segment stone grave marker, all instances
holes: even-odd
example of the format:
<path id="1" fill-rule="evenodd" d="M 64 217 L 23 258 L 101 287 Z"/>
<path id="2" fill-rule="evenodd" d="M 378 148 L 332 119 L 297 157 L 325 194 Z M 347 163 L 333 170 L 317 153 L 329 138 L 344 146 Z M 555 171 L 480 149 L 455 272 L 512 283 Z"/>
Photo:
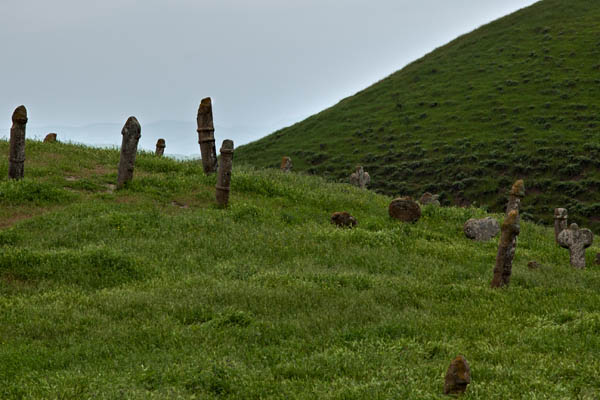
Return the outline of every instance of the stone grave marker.
<path id="1" fill-rule="evenodd" d="M 55 133 L 48 133 L 45 137 L 43 141 L 45 143 L 53 143 L 57 141 L 57 134 Z"/>
<path id="2" fill-rule="evenodd" d="M 366 172 L 362 166 L 357 166 L 355 172 L 350 175 L 350 183 L 353 185 L 358 187 L 365 190 L 366 186 L 370 183 L 370 175 Z"/>
<path id="3" fill-rule="evenodd" d="M 464 394 L 471 381 L 471 373 L 469 364 L 463 355 L 458 355 L 451 363 L 445 375 L 444 394 L 448 395 L 455 394 Z"/>
<path id="4" fill-rule="evenodd" d="M 155 154 L 156 156 L 161 157 L 163 156 L 165 147 L 166 147 L 166 143 L 164 139 L 163 138 L 159 138 L 157 141 L 156 145 Z"/>
<path id="5" fill-rule="evenodd" d="M 510 285 L 509 284 L 512 270 L 512 264 L 516 247 L 516 239 L 520 231 L 519 218 L 518 210 L 511 210 L 501 226 L 501 235 L 496 260 L 493 279 L 491 283 L 491 288 L 498 288 Z"/>
<path id="6" fill-rule="evenodd" d="M 27 109 L 22 105 L 14 110 L 12 117 L 12 126 L 10 132 L 9 157 L 8 175 L 10 179 L 18 180 L 24 178 L 25 146 L 26 142 L 25 140 L 27 119 Z"/>
<path id="7" fill-rule="evenodd" d="M 573 267 L 581 269 L 585 268 L 586 264 L 585 257 L 585 249 L 591 246 L 593 242 L 593 234 L 591 230 L 587 229 L 580 229 L 577 224 L 573 223 L 569 228 L 562 231 L 558 236 L 558 242 L 561 247 L 569 249 L 570 255 L 570 262 Z"/>
<path id="8" fill-rule="evenodd" d="M 290 157 L 284 156 L 282 159 L 280 167 L 280 170 L 284 172 L 291 172 L 292 166 L 292 161 Z"/>
<path id="9" fill-rule="evenodd" d="M 216 199 L 219 206 L 227 208 L 230 191 L 230 187 L 233 155 L 234 151 L 234 144 L 232 140 L 227 139 L 223 141 L 220 151 L 221 159 L 218 168 L 216 190 Z"/>
<path id="10" fill-rule="evenodd" d="M 211 98 L 207 97 L 202 100 L 197 113 L 197 129 L 199 140 L 203 169 L 206 175 L 208 174 L 216 172 L 218 164 L 215 141 Z"/>
<path id="11" fill-rule="evenodd" d="M 418 202 L 422 205 L 429 205 L 440 206 L 439 195 L 434 195 L 428 192 L 425 192 L 421 197 Z"/>
<path id="12" fill-rule="evenodd" d="M 560 233 L 568 227 L 568 213 L 567 209 L 563 208 L 556 208 L 554 211 L 554 226 L 555 240 L 558 245 L 558 237 Z"/>
<path id="13" fill-rule="evenodd" d="M 472 218 L 465 222 L 463 230 L 467 238 L 472 239 L 478 241 L 487 241 L 491 239 L 497 235 L 500 231 L 500 226 L 497 220 L 491 217 L 487 217 L 482 219 L 476 219 Z"/>
<path id="14" fill-rule="evenodd" d="M 357 225 L 357 219 L 347 212 L 335 212 L 331 217 L 331 223 L 339 227 L 345 227 L 352 228 Z"/>
<path id="15" fill-rule="evenodd" d="M 134 168 L 138 144 L 141 134 L 141 127 L 138 121 L 134 116 L 129 117 L 124 126 L 121 133 L 123 137 L 122 141 L 119 166 L 118 171 L 117 189 L 123 188 L 125 184 L 133 179 Z"/>

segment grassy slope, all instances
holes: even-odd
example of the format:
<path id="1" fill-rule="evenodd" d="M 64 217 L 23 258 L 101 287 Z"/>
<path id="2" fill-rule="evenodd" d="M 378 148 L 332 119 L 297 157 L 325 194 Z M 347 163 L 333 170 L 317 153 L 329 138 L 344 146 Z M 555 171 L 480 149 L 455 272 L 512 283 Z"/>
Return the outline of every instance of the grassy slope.
<path id="1" fill-rule="evenodd" d="M 579 272 L 569 266 L 567 251 L 555 247 L 551 230 L 523 222 L 509 290 L 489 289 L 497 242 L 474 243 L 461 234 L 464 220 L 485 214 L 477 208 L 425 208 L 421 221 L 412 225 L 392 221 L 387 214 L 388 197 L 304 175 L 236 168 L 233 173 L 231 207 L 225 210 L 214 207 L 214 177 L 205 177 L 197 163 L 159 159 L 149 154 L 138 154 L 136 176 L 130 188 L 112 193 L 107 186 L 115 181 L 118 152 L 57 143 L 28 142 L 25 181 L 7 182 L 5 156 L 0 167 L 0 399 L 156 398 L 405 399 L 441 398 L 443 376 L 450 360 L 460 352 L 470 360 L 473 377 L 466 399 L 514 398 L 595 398 L 600 392 L 600 312 L 600 270 L 595 266 Z M 360 220 L 355 230 L 340 230 L 328 223 L 331 212 L 348 210 Z M 525 265 L 532 259 L 545 265 L 539 270 L 529 270 Z M 599 246 L 588 250 L 588 266 Z M 7 142 L 0 142 L 0 155 L 8 152 Z"/>
<path id="2" fill-rule="evenodd" d="M 277 167 L 282 155 L 291 156 L 296 170 L 318 174 L 334 180 L 347 181 L 356 164 L 362 164 L 371 175 L 373 190 L 390 195 L 405 194 L 418 196 L 425 191 L 440 193 L 445 204 L 465 205 L 476 201 L 496 212 L 504 211 L 503 191 L 518 177 L 525 178 L 529 194 L 524 203 L 525 217 L 551 224 L 554 207 L 567 207 L 573 220 L 600 231 L 600 37 L 600 2 L 587 0 L 545 0 L 539 3 L 482 27 L 449 43 L 387 78 L 330 108 L 301 122 L 238 149 L 237 159 L 261 167 Z"/>

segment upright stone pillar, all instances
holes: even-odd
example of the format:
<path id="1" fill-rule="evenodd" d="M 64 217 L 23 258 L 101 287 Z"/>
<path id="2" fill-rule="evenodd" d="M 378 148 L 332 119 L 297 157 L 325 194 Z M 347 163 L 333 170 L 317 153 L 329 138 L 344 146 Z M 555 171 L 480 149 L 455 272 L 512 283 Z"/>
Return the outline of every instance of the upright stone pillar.
<path id="1" fill-rule="evenodd" d="M 223 141 L 220 151 L 221 159 L 218 168 L 216 190 L 216 199 L 219 206 L 223 207 L 227 207 L 229 198 L 231 177 L 233 153 L 234 153 L 234 145 L 232 140 L 227 139 Z"/>
<path id="2" fill-rule="evenodd" d="M 560 233 L 568 227 L 568 213 L 567 209 L 563 208 L 556 208 L 554 211 L 554 221 L 555 219 L 554 226 L 555 240 L 558 245 L 558 237 Z"/>
<path id="3" fill-rule="evenodd" d="M 507 205 L 506 214 L 507 216 L 511 211 L 515 210 L 520 213 L 520 204 L 522 199 L 525 195 L 525 189 L 523 180 L 517 180 L 513 185 L 510 192 L 509 196 L 509 200 Z"/>
<path id="4" fill-rule="evenodd" d="M 131 181 L 133 177 L 134 167 L 138 143 L 141 136 L 141 127 L 137 119 L 133 116 L 128 118 L 122 130 L 122 141 L 118 174 L 117 189 L 122 188 L 127 182 Z"/>
<path id="5" fill-rule="evenodd" d="M 292 168 L 292 161 L 290 157 L 284 156 L 282 159 L 280 167 L 280 170 L 284 172 L 291 172 Z"/>
<path id="6" fill-rule="evenodd" d="M 18 180 L 24 178 L 25 146 L 26 124 L 28 120 L 27 115 L 27 109 L 22 105 L 16 108 L 12 116 L 12 126 L 10 131 L 9 162 L 8 174 L 10 179 L 14 179 Z"/>
<path id="7" fill-rule="evenodd" d="M 494 275 L 491 284 L 491 288 L 498 288 L 510 285 L 509 284 L 512 270 L 512 264 L 515 252 L 516 239 L 520 231 L 518 210 L 512 210 L 505 219 L 501 228 L 501 236 L 494 271 Z"/>
<path id="8" fill-rule="evenodd" d="M 165 140 L 161 138 L 159 138 L 156 144 L 156 148 L 155 153 L 158 157 L 162 157 L 164 153 L 164 150 L 166 146 Z"/>
<path id="9" fill-rule="evenodd" d="M 215 143 L 213 119 L 211 97 L 202 99 L 198 110 L 197 119 L 197 127 L 203 167 L 205 174 L 215 173 L 217 169 L 217 162 L 216 147 Z"/>

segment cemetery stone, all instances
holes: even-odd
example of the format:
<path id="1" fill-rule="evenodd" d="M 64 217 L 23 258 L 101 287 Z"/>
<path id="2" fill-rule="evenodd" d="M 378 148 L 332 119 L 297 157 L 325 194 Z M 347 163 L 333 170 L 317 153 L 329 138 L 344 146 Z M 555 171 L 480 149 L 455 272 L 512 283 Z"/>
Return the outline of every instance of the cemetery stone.
<path id="1" fill-rule="evenodd" d="M 219 206 L 223 207 L 227 207 L 229 198 L 231 177 L 233 153 L 234 153 L 234 145 L 232 140 L 227 139 L 223 141 L 220 151 L 221 159 L 218 168 L 216 190 L 216 199 Z"/>
<path id="2" fill-rule="evenodd" d="M 282 159 L 280 169 L 284 172 L 291 172 L 292 166 L 292 162 L 290 157 L 284 156 Z"/>
<path id="3" fill-rule="evenodd" d="M 593 234 L 591 230 L 587 229 L 580 229 L 577 224 L 573 223 L 569 228 L 562 231 L 558 236 L 558 242 L 561 247 L 569 249 L 570 255 L 570 262 L 573 267 L 582 269 L 586 266 L 585 257 L 585 249 L 591 246 L 593 242 Z"/>
<path id="4" fill-rule="evenodd" d="M 441 205 L 439 201 L 439 195 L 434 195 L 428 192 L 425 192 L 421 197 L 419 201 L 420 205 L 430 205 L 439 206 Z"/>
<path id="5" fill-rule="evenodd" d="M 558 244 L 558 237 L 560 233 L 567 228 L 568 224 L 568 214 L 567 209 L 563 208 L 556 208 L 554 212 L 554 217 L 555 221 L 554 226 L 555 240 Z"/>
<path id="6" fill-rule="evenodd" d="M 137 119 L 133 116 L 128 118 L 122 130 L 122 141 L 119 166 L 118 171 L 117 189 L 122 188 L 125 184 L 133 179 L 134 168 L 138 143 L 141 136 L 141 127 Z"/>
<path id="7" fill-rule="evenodd" d="M 512 264 L 516 248 L 516 239 L 520 231 L 519 219 L 517 210 L 512 210 L 505 219 L 501 228 L 501 236 L 494 271 L 494 275 L 491 284 L 491 288 L 496 288 L 508 286 L 510 282 L 510 278 L 512 270 Z"/>
<path id="8" fill-rule="evenodd" d="M 345 227 L 352 228 L 357 225 L 357 219 L 347 212 L 336 212 L 332 215 L 331 219 L 331 223 L 334 224 L 339 227 Z"/>
<path id="9" fill-rule="evenodd" d="M 48 133 L 45 137 L 43 142 L 46 143 L 52 143 L 57 141 L 57 134 L 55 133 Z"/>
<path id="10" fill-rule="evenodd" d="M 212 105 L 211 98 L 210 97 L 202 99 L 202 100 L 198 110 L 197 119 L 197 129 L 199 140 L 203 169 L 206 175 L 217 171 L 217 160 L 213 120 Z"/>
<path id="11" fill-rule="evenodd" d="M 350 183 L 353 185 L 365 190 L 366 186 L 370 183 L 370 175 L 366 172 L 362 166 L 357 166 L 356 168 L 356 172 L 352 173 L 350 177 Z"/>
<path id="12" fill-rule="evenodd" d="M 155 155 L 159 156 L 157 157 L 162 157 L 164 153 L 164 150 L 166 146 L 166 143 L 164 139 L 160 138 L 159 138 L 156 144 Z"/>
<path id="13" fill-rule="evenodd" d="M 500 226 L 497 220 L 491 217 L 480 219 L 470 219 L 463 225 L 463 230 L 467 238 L 473 239 L 477 241 L 487 241 L 496 236 L 500 231 Z"/>
<path id="14" fill-rule="evenodd" d="M 464 356 L 458 355 L 451 363 L 445 375 L 444 394 L 464 394 L 471 381 L 471 374 L 470 367 Z"/>
<path id="15" fill-rule="evenodd" d="M 10 131 L 9 160 L 8 174 L 10 179 L 14 179 L 18 180 L 24 178 L 25 146 L 26 125 L 28 120 L 27 115 L 27 109 L 22 105 L 15 109 L 12 118 L 12 126 Z"/>
<path id="16" fill-rule="evenodd" d="M 390 203 L 389 208 L 389 215 L 393 218 L 397 219 L 404 222 L 415 222 L 419 220 L 421 216 L 421 210 L 419 204 L 409 197 L 401 197 L 395 199 Z"/>

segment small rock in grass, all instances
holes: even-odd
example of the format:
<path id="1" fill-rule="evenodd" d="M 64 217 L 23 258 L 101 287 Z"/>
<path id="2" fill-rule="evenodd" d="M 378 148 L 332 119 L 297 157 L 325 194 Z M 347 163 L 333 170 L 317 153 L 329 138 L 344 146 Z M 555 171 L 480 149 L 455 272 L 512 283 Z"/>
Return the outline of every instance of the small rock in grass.
<path id="1" fill-rule="evenodd" d="M 339 227 L 345 227 L 352 228 L 357 225 L 357 219 L 347 212 L 336 212 L 332 215 L 331 219 L 331 223 L 332 223 Z"/>
<path id="2" fill-rule="evenodd" d="M 45 137 L 43 142 L 46 143 L 52 143 L 57 141 L 57 134 L 55 133 L 48 133 Z"/>
<path id="3" fill-rule="evenodd" d="M 418 203 L 409 197 L 401 197 L 395 199 L 390 203 L 389 208 L 389 215 L 393 218 L 397 219 L 404 222 L 415 222 L 419 220 L 421 216 L 421 209 Z"/>
<path id="4" fill-rule="evenodd" d="M 487 241 L 491 239 L 497 235 L 500 231 L 500 226 L 497 220 L 491 217 L 487 217 L 482 219 L 470 219 L 466 221 L 463 227 L 463 231 L 468 238 L 478 241 Z"/>
<path id="5" fill-rule="evenodd" d="M 527 265 L 529 269 L 539 269 L 541 266 L 542 265 L 535 261 L 529 261 Z"/>
<path id="6" fill-rule="evenodd" d="M 439 201 L 439 195 L 434 195 L 428 192 L 425 192 L 421 197 L 419 201 L 420 205 L 430 205 L 439 206 L 441 205 Z"/>
<path id="7" fill-rule="evenodd" d="M 445 376 L 444 394 L 463 394 L 466 390 L 471 381 L 471 376 L 470 367 L 466 359 L 462 355 L 458 355 L 451 363 Z"/>

